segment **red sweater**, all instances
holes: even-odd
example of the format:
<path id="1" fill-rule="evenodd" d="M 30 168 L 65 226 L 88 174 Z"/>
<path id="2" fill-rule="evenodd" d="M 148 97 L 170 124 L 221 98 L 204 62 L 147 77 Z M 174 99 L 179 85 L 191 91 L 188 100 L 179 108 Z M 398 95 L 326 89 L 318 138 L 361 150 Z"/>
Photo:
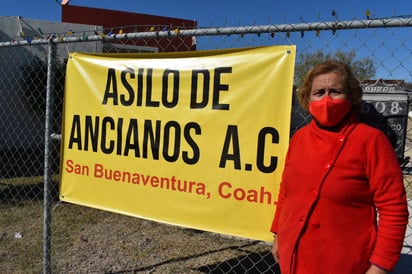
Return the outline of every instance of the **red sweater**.
<path id="1" fill-rule="evenodd" d="M 297 131 L 292 138 L 286 159 L 276 211 L 271 230 L 276 233 L 279 249 L 280 266 L 282 274 L 319 274 L 339 273 L 364 274 L 371 263 L 389 271 L 393 269 L 399 258 L 408 221 L 408 211 L 403 176 L 393 149 L 387 137 L 379 130 L 359 122 L 355 116 L 351 116 L 338 132 L 322 130 L 313 122 Z M 379 226 L 376 220 L 379 214 Z"/>

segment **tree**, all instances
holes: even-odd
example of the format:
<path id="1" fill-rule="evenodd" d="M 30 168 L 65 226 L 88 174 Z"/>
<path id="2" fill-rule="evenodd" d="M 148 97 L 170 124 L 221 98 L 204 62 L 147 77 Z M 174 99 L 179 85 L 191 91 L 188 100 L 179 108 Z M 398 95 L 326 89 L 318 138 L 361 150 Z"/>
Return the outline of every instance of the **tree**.
<path id="1" fill-rule="evenodd" d="M 410 82 L 405 82 L 403 86 L 408 89 L 412 90 L 412 83 Z"/>
<path id="2" fill-rule="evenodd" d="M 362 59 L 356 59 L 356 52 L 353 50 L 346 52 L 339 50 L 333 53 L 324 53 L 321 49 L 313 53 L 301 53 L 298 58 L 298 62 L 296 63 L 294 81 L 295 86 L 299 87 L 303 83 L 306 73 L 315 65 L 323 61 L 330 59 L 335 59 L 343 62 L 349 65 L 352 69 L 355 75 L 359 80 L 363 80 L 373 78 L 376 73 L 376 68 L 373 62 L 370 58 L 366 57 Z"/>

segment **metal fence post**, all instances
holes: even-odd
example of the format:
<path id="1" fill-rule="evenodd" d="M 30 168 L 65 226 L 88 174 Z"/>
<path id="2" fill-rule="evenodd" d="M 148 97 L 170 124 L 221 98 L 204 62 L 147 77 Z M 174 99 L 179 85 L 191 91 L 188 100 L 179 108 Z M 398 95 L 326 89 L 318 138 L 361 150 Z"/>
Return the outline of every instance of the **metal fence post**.
<path id="1" fill-rule="evenodd" d="M 56 46 L 51 39 L 49 41 L 48 51 L 47 70 L 46 102 L 45 119 L 45 143 L 44 166 L 44 212 L 43 235 L 43 273 L 46 274 L 51 273 L 51 200 L 51 195 L 50 191 L 51 187 L 51 182 L 50 157 L 51 131 L 53 100 L 54 80 L 56 57 Z"/>
<path id="2" fill-rule="evenodd" d="M 192 230 L 117 214 L 102 213 L 82 207 L 58 202 L 58 188 L 54 179 L 60 168 L 60 145 L 61 135 L 65 68 L 69 52 L 99 53 L 156 52 L 201 50 L 297 44 L 299 54 L 297 65 L 307 56 L 319 53 L 333 55 L 337 50 L 343 53 L 356 53 L 355 61 L 371 60 L 379 71 L 373 76 L 365 76 L 363 80 L 389 80 L 408 90 L 409 102 L 402 119 L 407 119 L 406 139 L 399 151 L 405 156 L 401 164 L 409 203 L 409 210 L 412 210 L 412 107 L 412 55 L 411 16 L 396 16 L 392 17 L 363 20 L 317 22 L 299 22 L 295 24 L 279 24 L 228 26 L 193 29 L 183 27 L 157 25 L 133 26 L 119 26 L 109 29 L 98 29 L 79 24 L 78 28 L 68 32 L 65 24 L 45 24 L 43 30 L 48 35 L 38 35 L 38 20 L 25 19 L 26 36 L 16 35 L 16 29 L 5 26 L 0 42 L 0 117 L 0 181 L 0 273 L 52 273 L 89 272 L 110 273 L 152 271 L 159 273 L 200 271 L 209 273 L 244 272 L 280 272 L 270 253 L 270 247 L 267 243 L 229 237 L 215 233 L 198 233 Z M 410 216 L 400 261 L 394 273 L 409 273 L 409 260 L 412 256 L 412 216 Z M 295 102 L 292 106 L 291 134 L 309 121 L 309 117 Z M 3 19 L 13 27 L 17 18 L 11 17 Z M 387 122 L 376 125 L 386 129 Z M 105 232 L 97 234 L 96 228 Z M 166 246 L 165 241 L 172 243 Z"/>

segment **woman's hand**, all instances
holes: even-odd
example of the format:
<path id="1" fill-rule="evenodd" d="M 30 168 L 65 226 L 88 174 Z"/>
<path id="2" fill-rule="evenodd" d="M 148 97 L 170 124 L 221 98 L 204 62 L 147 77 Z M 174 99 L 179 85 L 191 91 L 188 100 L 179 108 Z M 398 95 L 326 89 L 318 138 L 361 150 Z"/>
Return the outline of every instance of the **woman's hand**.
<path id="1" fill-rule="evenodd" d="M 279 262 L 278 245 L 277 240 L 275 235 L 272 246 L 272 250 L 271 251 L 274 259 L 278 264 Z M 372 274 L 371 272 L 370 274 Z"/>
<path id="2" fill-rule="evenodd" d="M 387 271 L 384 270 L 374 265 L 371 265 L 370 267 L 365 274 L 387 274 Z"/>

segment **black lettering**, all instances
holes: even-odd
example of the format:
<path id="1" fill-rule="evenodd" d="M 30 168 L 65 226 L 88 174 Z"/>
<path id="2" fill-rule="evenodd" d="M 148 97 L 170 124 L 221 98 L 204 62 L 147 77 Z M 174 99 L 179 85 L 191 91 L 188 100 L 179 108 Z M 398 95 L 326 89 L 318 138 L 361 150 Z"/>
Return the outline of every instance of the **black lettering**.
<path id="1" fill-rule="evenodd" d="M 172 108 L 176 106 L 178 102 L 179 94 L 179 71 L 175 70 L 172 70 L 166 69 L 163 75 L 162 84 L 162 103 L 165 107 L 170 108 Z M 171 101 L 168 101 L 169 79 L 169 75 L 172 75 L 173 83 L 172 88 L 173 86 L 173 89 Z"/>
<path id="2" fill-rule="evenodd" d="M 256 161 L 258 169 L 262 172 L 265 173 L 270 173 L 276 170 L 278 161 L 278 157 L 272 156 L 270 158 L 269 164 L 265 166 L 265 161 L 264 157 L 265 153 L 266 137 L 268 136 L 272 136 L 271 141 L 274 145 L 279 143 L 279 135 L 278 131 L 274 128 L 270 127 L 266 127 L 261 130 L 260 130 L 258 138 L 257 157 Z"/>
<path id="3" fill-rule="evenodd" d="M 106 86 L 104 95 L 102 103 L 104 105 L 106 105 L 108 101 L 108 99 L 113 99 L 113 105 L 118 105 L 118 98 L 117 83 L 115 69 L 113 68 L 109 68 L 108 71 Z M 112 86 L 112 91 L 111 89 Z"/>
<path id="4" fill-rule="evenodd" d="M 78 115 L 74 115 L 73 118 L 72 123 L 70 136 L 68 148 L 71 149 L 73 148 L 73 144 L 77 144 L 77 148 L 78 150 L 82 150 L 82 144 L 81 131 L 80 116 Z"/>
<path id="5" fill-rule="evenodd" d="M 135 93 L 134 95 L 134 91 L 132 87 L 129 83 L 127 79 L 127 75 L 130 75 L 130 79 L 134 79 L 135 78 L 135 74 L 133 70 L 134 69 L 129 68 L 127 69 L 122 71 L 121 74 L 121 81 L 128 93 L 128 98 L 126 98 L 126 96 L 124 94 L 120 95 L 120 101 L 122 105 L 126 106 L 130 106 L 133 104 Z"/>
<path id="6" fill-rule="evenodd" d="M 116 154 L 118 155 L 122 155 L 122 142 L 123 142 L 122 138 L 123 122 L 123 118 L 119 118 L 118 120 L 117 129 L 117 136 L 116 141 L 118 142 L 115 142 L 117 146 L 116 147 Z"/>
<path id="7" fill-rule="evenodd" d="M 220 101 L 220 92 L 223 91 L 228 91 L 229 89 L 229 85 L 221 83 L 221 74 L 226 73 L 232 73 L 232 68 L 230 67 L 224 67 L 220 68 L 216 68 L 215 71 L 214 77 L 213 98 L 213 104 L 212 109 L 225 110 L 229 110 L 229 104 L 222 104 L 218 101 Z"/>
<path id="8" fill-rule="evenodd" d="M 196 135 L 200 135 L 201 133 L 201 129 L 199 124 L 192 122 L 190 122 L 185 126 L 184 131 L 184 135 L 185 139 L 189 145 L 192 149 L 193 153 L 193 155 L 190 159 L 189 154 L 189 153 L 185 151 L 183 151 L 182 156 L 184 162 L 188 164 L 194 164 L 198 162 L 200 157 L 200 150 L 198 146 L 194 140 L 193 139 L 190 133 L 192 129 L 194 130 Z"/>
<path id="9" fill-rule="evenodd" d="M 101 151 L 106 154 L 110 154 L 113 152 L 115 144 L 113 143 L 116 143 L 112 140 L 109 140 L 108 144 L 107 141 L 107 129 L 109 129 L 114 130 L 115 126 L 115 124 L 114 120 L 110 117 L 104 117 L 102 121 L 102 125 L 101 142 Z"/>
<path id="10" fill-rule="evenodd" d="M 97 152 L 98 146 L 99 121 L 99 117 L 96 117 L 94 127 L 93 126 L 92 116 L 86 116 L 85 119 L 85 141 L 84 150 L 88 152 L 89 144 L 89 139 L 90 137 L 93 152 Z"/>
<path id="11" fill-rule="evenodd" d="M 140 157 L 140 153 L 138 135 L 138 120 L 136 119 L 131 119 L 129 125 L 128 130 L 126 136 L 126 140 L 124 150 L 124 156 L 128 156 L 130 150 L 134 150 L 134 156 L 136 157 Z"/>
<path id="12" fill-rule="evenodd" d="M 144 70 L 143 68 L 139 68 L 138 71 L 137 88 L 137 100 L 136 105 L 138 106 L 142 106 L 143 102 L 143 82 Z"/>
<path id="13" fill-rule="evenodd" d="M 147 94 L 146 101 L 146 106 L 151 107 L 159 107 L 160 104 L 159 101 L 154 101 L 152 98 L 152 86 L 153 69 L 148 69 L 147 73 L 146 82 L 146 96 Z"/>
<path id="14" fill-rule="evenodd" d="M 180 141 L 181 129 L 179 124 L 175 121 L 170 121 L 165 124 L 164 129 L 163 155 L 164 159 L 167 161 L 171 162 L 175 162 L 178 158 L 180 150 Z M 172 150 L 171 154 L 169 154 L 169 146 Z M 174 139 L 174 143 L 170 146 L 170 144 Z M 172 131 L 173 133 L 174 131 L 174 136 L 170 136 L 173 135 Z"/>
<path id="15" fill-rule="evenodd" d="M 194 109 L 198 109 L 206 107 L 208 102 L 210 85 L 210 72 L 207 70 L 193 70 L 192 73 L 191 93 L 190 104 L 190 108 Z M 201 91 L 200 90 L 202 97 L 201 99 L 198 103 L 197 99 L 197 97 L 199 93 L 198 88 L 199 79 L 200 75 L 203 75 L 203 87 Z"/>
<path id="16" fill-rule="evenodd" d="M 147 158 L 148 154 L 148 145 L 150 142 L 150 146 L 152 153 L 152 155 L 153 159 L 157 160 L 159 159 L 160 137 L 160 127 L 161 125 L 159 120 L 156 121 L 156 128 L 154 132 L 153 130 L 152 121 L 150 120 L 145 120 L 144 125 L 143 147 L 143 158 Z"/>
<path id="17" fill-rule="evenodd" d="M 240 150 L 238 132 L 237 126 L 233 125 L 229 125 L 227 130 L 224 144 L 221 156 L 219 167 L 221 168 L 225 168 L 227 160 L 228 161 L 233 161 L 235 170 L 236 169 L 241 169 Z M 230 149 L 231 147 L 232 149 L 232 154 L 229 153 Z"/>

